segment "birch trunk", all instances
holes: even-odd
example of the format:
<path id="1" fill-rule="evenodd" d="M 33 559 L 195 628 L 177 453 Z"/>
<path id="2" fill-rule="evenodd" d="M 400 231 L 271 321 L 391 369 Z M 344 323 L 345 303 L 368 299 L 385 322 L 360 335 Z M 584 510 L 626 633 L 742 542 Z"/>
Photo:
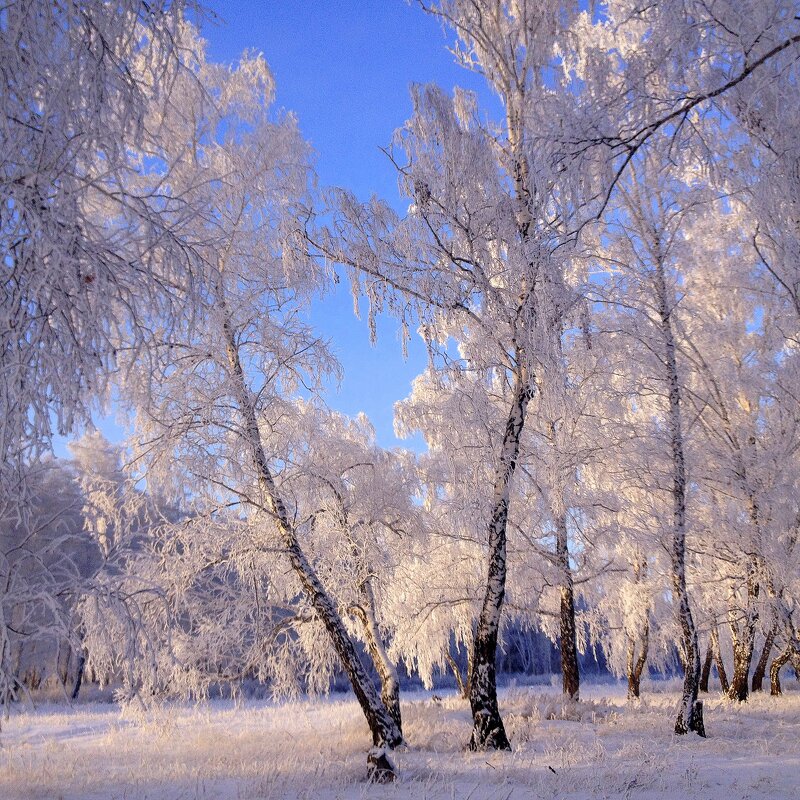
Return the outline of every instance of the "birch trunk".
<path id="1" fill-rule="evenodd" d="M 556 542 L 556 557 L 558 568 L 561 574 L 560 603 L 560 645 L 563 693 L 569 697 L 577 700 L 579 696 L 580 680 L 577 650 L 577 635 L 576 630 L 573 576 L 569 562 L 568 537 L 566 514 L 560 513 L 557 519 Z"/>
<path id="2" fill-rule="evenodd" d="M 780 682 L 780 671 L 783 666 L 791 660 L 794 653 L 793 649 L 790 645 L 773 660 L 770 670 L 771 692 L 771 696 L 777 696 L 782 694 L 782 688 Z"/>
<path id="3" fill-rule="evenodd" d="M 685 671 L 680 709 L 675 724 L 675 733 L 682 734 L 692 731 L 704 736 L 702 713 L 702 704 L 698 702 L 701 666 L 700 661 L 698 637 L 692 614 L 686 578 L 686 479 L 685 456 L 681 415 L 681 396 L 676 357 L 676 347 L 671 317 L 671 300 L 668 296 L 663 264 L 658 260 L 655 271 L 656 297 L 661 325 L 660 329 L 664 351 L 664 362 L 665 376 L 669 391 L 668 396 L 669 410 L 667 418 L 672 460 L 673 531 L 670 553 L 671 557 L 673 598 L 676 604 L 681 632 Z"/>
<path id="4" fill-rule="evenodd" d="M 744 618 L 741 622 L 737 618 L 738 609 L 732 609 L 729 613 L 729 625 L 731 633 L 733 648 L 733 676 L 727 693 L 729 698 L 741 702 L 748 700 L 748 685 L 750 668 L 754 649 L 755 633 L 758 616 L 755 604 L 755 599 L 758 594 L 758 588 L 756 584 L 754 595 L 750 576 L 748 576 L 747 601 L 744 611 Z"/>
<path id="5" fill-rule="evenodd" d="M 702 692 L 708 693 L 709 689 L 709 682 L 711 669 L 713 661 L 713 650 L 710 642 L 706 650 L 706 654 L 703 662 L 699 689 Z"/>
<path id="6" fill-rule="evenodd" d="M 737 609 L 732 609 L 729 617 L 733 646 L 734 668 L 732 680 L 728 693 L 729 698 L 743 702 L 748 699 L 748 688 L 749 674 L 753 656 L 757 624 L 759 616 L 757 604 L 760 592 L 759 575 L 760 558 L 757 554 L 761 552 L 761 530 L 759 506 L 753 492 L 748 492 L 748 509 L 754 532 L 754 544 L 755 554 L 748 556 L 746 582 L 746 597 L 741 620 L 737 619 Z M 743 464 L 740 470 L 742 484 L 747 485 L 747 476 Z"/>
<path id="7" fill-rule="evenodd" d="M 493 749 L 509 750 L 510 746 L 499 711 L 496 680 L 496 656 L 499 627 L 505 593 L 506 575 L 506 532 L 511 481 L 515 470 L 520 448 L 520 441 L 531 393 L 527 379 L 519 371 L 515 377 L 513 400 L 509 413 L 495 477 L 492 511 L 488 529 L 489 558 L 486 591 L 479 618 L 473 643 L 472 672 L 469 689 L 473 728 L 469 746 L 470 750 Z"/>
<path id="8" fill-rule="evenodd" d="M 726 671 L 721 653 L 718 630 L 715 623 L 711 633 L 711 645 L 719 679 L 722 693 L 726 694 L 729 690 L 729 684 Z"/>
<path id="9" fill-rule="evenodd" d="M 469 671 L 468 669 L 466 678 L 462 676 L 461 671 L 457 663 L 451 654 L 448 652 L 445 657 L 446 660 L 455 678 L 459 690 L 460 696 L 464 699 L 469 699 Z"/>
<path id="10" fill-rule="evenodd" d="M 376 615 L 374 594 L 370 580 L 365 578 L 360 587 L 360 593 L 362 602 L 359 613 L 364 630 L 368 650 L 381 682 L 381 700 L 402 734 L 402 722 L 400 704 L 400 687 L 398 673 L 394 663 L 389 657 L 378 624 Z"/>
<path id="11" fill-rule="evenodd" d="M 773 623 L 766 636 L 762 651 L 753 674 L 751 688 L 752 692 L 759 692 L 763 690 L 763 681 L 766 673 L 770 655 L 773 648 L 777 631 L 777 624 Z"/>
<path id="12" fill-rule="evenodd" d="M 82 685 L 86 661 L 85 654 L 81 651 L 78 661 L 74 686 L 71 693 L 71 700 L 77 700 Z"/>
<path id="13" fill-rule="evenodd" d="M 627 666 L 628 688 L 628 699 L 639 698 L 641 677 L 646 664 L 649 646 L 649 620 L 646 619 L 644 625 L 640 638 L 640 647 L 638 655 L 636 657 L 636 639 L 632 636 L 628 636 Z"/>
<path id="14" fill-rule="evenodd" d="M 243 434 L 248 447 L 262 497 L 280 533 L 291 564 L 309 601 L 325 627 L 368 723 L 376 752 L 399 745 L 402 741 L 402 735 L 395 721 L 384 706 L 363 665 L 333 601 L 325 589 L 303 551 L 283 501 L 277 489 L 261 439 L 255 412 L 255 402 L 247 383 L 234 333 L 226 316 L 223 326 L 227 356 L 243 426 Z"/>
<path id="15" fill-rule="evenodd" d="M 334 494 L 339 507 L 340 521 L 350 543 L 351 551 L 355 561 L 365 573 L 359 584 L 360 605 L 353 609 L 361 624 L 364 632 L 364 637 L 370 657 L 381 682 L 381 697 L 383 704 L 394 720 L 402 734 L 402 725 L 400 705 L 400 690 L 399 679 L 396 667 L 388 655 L 377 620 L 376 603 L 366 556 L 353 534 L 348 511 L 343 494 L 332 484 L 328 484 Z"/>
<path id="16" fill-rule="evenodd" d="M 775 610 L 777 617 L 777 622 L 782 632 L 786 645 L 785 649 L 773 660 L 770 671 L 771 689 L 771 695 L 778 695 L 782 693 L 779 675 L 780 669 L 792 659 L 796 671 L 800 677 L 800 638 L 794 625 L 790 610 L 783 597 L 781 592 L 775 598 Z"/>

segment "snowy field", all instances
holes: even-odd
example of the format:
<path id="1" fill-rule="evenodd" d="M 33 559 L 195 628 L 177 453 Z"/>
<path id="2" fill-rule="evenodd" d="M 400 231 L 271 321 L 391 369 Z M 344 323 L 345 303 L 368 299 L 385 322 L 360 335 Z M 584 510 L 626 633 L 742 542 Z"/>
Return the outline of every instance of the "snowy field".
<path id="1" fill-rule="evenodd" d="M 368 731 L 354 700 L 339 698 L 280 704 L 251 700 L 238 707 L 228 701 L 202 706 L 167 706 L 142 718 L 108 704 L 87 704 L 73 710 L 63 705 L 40 705 L 36 711 L 15 711 L 0 733 L 0 798 L 7 800 L 46 798 L 185 800 L 204 798 L 245 800 L 265 798 L 401 798 L 503 800 L 530 798 L 696 798 L 709 799 L 800 798 L 800 693 L 793 684 L 782 698 L 756 695 L 742 707 L 713 695 L 706 699 L 707 740 L 673 736 L 670 731 L 677 692 L 649 692 L 639 704 L 627 704 L 622 686 L 586 686 L 582 703 L 566 705 L 555 688 L 507 689 L 500 698 L 514 752 L 471 754 L 463 751 L 470 729 L 467 703 L 453 696 L 412 695 L 404 705 L 407 748 L 395 754 L 400 780 L 389 787 L 364 783 Z"/>

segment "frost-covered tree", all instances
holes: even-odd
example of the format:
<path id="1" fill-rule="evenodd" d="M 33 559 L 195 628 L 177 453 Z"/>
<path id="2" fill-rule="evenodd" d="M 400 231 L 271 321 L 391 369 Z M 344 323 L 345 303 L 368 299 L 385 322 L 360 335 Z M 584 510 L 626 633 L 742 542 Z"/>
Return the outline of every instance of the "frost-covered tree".
<path id="1" fill-rule="evenodd" d="M 170 170 L 162 189 L 166 203 L 193 209 L 184 234 L 195 242 L 196 269 L 168 328 L 154 323 L 144 349 L 125 358 L 123 398 L 135 415 L 134 461 L 144 472 L 151 493 L 184 510 L 191 520 L 236 510 L 252 533 L 251 547 L 266 554 L 281 553 L 292 570 L 296 584 L 340 660 L 367 717 L 376 747 L 391 747 L 401 742 L 401 733 L 374 688 L 335 599 L 315 569 L 303 542 L 314 521 L 294 504 L 290 479 L 293 447 L 287 450 L 287 435 L 298 415 L 294 394 L 316 388 L 337 369 L 325 345 L 302 318 L 303 304 L 324 281 L 324 275 L 296 255 L 291 243 L 297 215 L 305 204 L 310 174 L 308 150 L 292 117 L 271 114 L 272 78 L 261 56 L 245 55 L 235 69 L 224 68 L 205 61 L 202 40 L 194 38 L 192 68 L 175 79 L 176 112 L 159 117 L 160 137 L 165 142 Z"/>
<path id="2" fill-rule="evenodd" d="M 66 684 L 74 671 L 69 664 L 79 647 L 75 619 L 75 610 L 86 581 L 99 562 L 99 550 L 84 530 L 82 511 L 83 497 L 75 472 L 67 462 L 52 459 L 41 462 L 31 474 L 26 476 L 28 508 L 23 516 L 17 515 L 12 498 L 0 510 L 0 662 L 0 704 L 7 715 L 10 701 L 21 699 L 30 689 L 46 683 L 60 683 L 68 697 L 73 687 Z"/>
<path id="3" fill-rule="evenodd" d="M 553 189 L 559 173 L 538 136 L 552 109 L 547 79 L 554 43 L 566 20 L 558 7 L 446 2 L 430 8 L 457 32 L 462 63 L 482 73 L 503 102 L 505 118 L 497 125 L 482 121 L 473 96 L 458 90 L 452 100 L 433 85 L 414 89 L 414 117 L 397 133 L 392 154 L 400 172 L 402 190 L 414 202 L 402 220 L 378 200 L 362 206 L 343 190 L 334 194 L 335 220 L 320 236 L 312 236 L 320 254 L 350 268 L 355 290 L 367 294 L 374 314 L 387 304 L 406 321 L 418 313 L 432 359 L 434 381 L 472 386 L 501 396 L 501 418 L 484 454 L 491 473 L 481 491 L 485 498 L 486 581 L 472 644 L 470 696 L 474 724 L 471 748 L 509 748 L 496 699 L 496 652 L 506 586 L 508 514 L 523 431 L 537 381 L 547 380 L 554 388 L 562 384 L 560 343 L 565 317 L 574 301 L 566 282 L 567 255 L 558 247 L 570 208 L 569 186 L 559 195 Z M 462 348 L 455 361 L 447 347 L 450 337 Z"/>
<path id="4" fill-rule="evenodd" d="M 704 119 L 716 117 L 720 105 L 737 108 L 745 118 L 751 105 L 754 111 L 753 125 L 772 100 L 759 90 L 777 74 L 785 77 L 771 95 L 793 98 L 796 92 L 795 64 L 800 46 L 800 5 L 794 0 L 671 0 L 648 4 L 633 0 L 606 0 L 577 15 L 569 42 L 557 53 L 571 89 L 580 95 L 582 103 L 568 120 L 554 119 L 550 137 L 561 142 L 559 158 L 564 164 L 579 160 L 582 172 L 592 172 L 592 166 L 603 177 L 597 187 L 600 206 L 605 210 L 618 184 L 642 151 L 670 148 L 676 153 L 689 145 L 711 163 L 719 153 L 719 142 L 714 126 L 706 128 Z M 791 136 L 782 120 L 778 126 Z M 759 108 L 763 95 L 766 106 Z"/>
<path id="5" fill-rule="evenodd" d="M 496 704 L 494 660 L 506 583 L 508 515 L 530 401 L 538 389 L 553 398 L 566 391 L 563 330 L 575 303 L 576 268 L 566 247 L 593 217 L 609 211 L 609 203 L 639 153 L 652 145 L 708 148 L 710 139 L 694 118 L 782 53 L 795 52 L 800 33 L 789 3 L 773 2 L 745 11 L 737 4 L 610 2 L 582 11 L 577 3 L 473 2 L 445 0 L 420 4 L 456 33 L 455 55 L 462 65 L 481 74 L 502 101 L 504 117 L 493 124 L 480 118 L 473 97 L 461 91 L 451 100 L 432 87 L 414 89 L 415 116 L 398 132 L 391 155 L 400 173 L 401 189 L 413 203 L 402 220 L 377 200 L 361 206 L 344 191 L 332 198 L 337 218 L 321 235 L 310 234 L 318 253 L 350 268 L 354 286 L 371 300 L 372 314 L 389 307 L 407 324 L 417 316 L 432 355 L 432 380 L 504 390 L 508 412 L 486 454 L 493 466 L 493 503 L 487 506 L 488 582 L 473 641 L 471 696 L 474 746 L 508 746 Z M 698 660 L 681 571 L 685 483 L 682 453 L 675 452 L 676 593 L 683 598 L 687 655 L 693 676 Z M 565 506 L 556 489 L 549 493 L 557 530 Z M 695 692 L 689 690 L 680 729 L 690 727 Z M 677 398 L 670 423 L 680 439 Z M 670 298 L 663 296 L 665 325 L 669 326 Z M 570 595 L 568 569 L 562 569 L 566 595 Z M 561 535 L 562 563 L 571 563 Z M 449 339 L 463 348 L 456 356 Z"/>
<path id="6" fill-rule="evenodd" d="M 717 557 L 720 582 L 729 597 L 725 614 L 733 648 L 733 673 L 729 692 L 732 699 L 747 700 L 749 675 L 760 628 L 765 638 L 753 678 L 756 685 L 763 676 L 778 628 L 793 639 L 783 592 L 785 565 L 792 562 L 791 534 L 798 511 L 796 501 L 797 403 L 789 387 L 795 384 L 793 357 L 786 357 L 784 338 L 772 321 L 783 312 L 767 302 L 745 281 L 731 293 L 730 283 L 737 270 L 731 265 L 722 279 L 712 270 L 696 276 L 686 288 L 694 297 L 694 324 L 689 351 L 696 374 L 691 396 L 702 438 L 698 443 L 698 456 L 707 464 L 700 477 L 708 491 L 704 505 L 725 522 L 725 533 L 716 531 L 717 526 L 709 519 L 707 540 Z M 720 253 L 714 260 L 718 263 L 725 258 Z M 742 252 L 750 252 L 743 241 Z M 756 314 L 764 321 L 759 326 Z"/>
<path id="7" fill-rule="evenodd" d="M 685 672 L 682 705 L 675 725 L 677 734 L 693 730 L 703 734 L 702 708 L 697 705 L 701 669 L 698 634 L 691 606 L 687 574 L 686 538 L 689 528 L 687 501 L 691 484 L 687 476 L 685 368 L 679 363 L 681 331 L 678 315 L 681 296 L 681 266 L 692 258 L 687 228 L 687 217 L 696 213 L 703 196 L 693 197 L 670 167 L 654 157 L 644 156 L 631 170 L 624 184 L 620 185 L 619 204 L 615 209 L 618 216 L 611 228 L 614 233 L 609 259 L 623 277 L 618 289 L 627 290 L 619 299 L 622 308 L 634 310 L 628 330 L 641 344 L 653 362 L 649 376 L 655 398 L 653 434 L 670 457 L 661 461 L 663 473 L 656 477 L 656 486 L 671 496 L 671 524 L 668 529 L 671 566 L 671 588 L 681 631 L 681 649 Z M 624 310 L 622 320 L 631 313 Z"/>
<path id="8" fill-rule="evenodd" d="M 401 728 L 400 691 L 397 667 L 389 652 L 390 640 L 400 622 L 387 598 L 392 591 L 403 592 L 405 588 L 398 574 L 410 548 L 410 540 L 421 533 L 423 515 L 412 502 L 419 486 L 414 460 L 409 453 L 384 451 L 375 444 L 373 431 L 366 418 L 352 420 L 328 411 L 318 404 L 300 403 L 283 482 L 295 508 L 306 516 L 309 528 L 308 552 L 318 565 L 319 573 L 336 598 L 340 608 L 354 620 L 353 635 L 364 643 L 381 683 L 381 699 L 397 724 Z"/>
<path id="9" fill-rule="evenodd" d="M 50 449 L 52 433 L 68 434 L 77 422 L 86 422 L 92 403 L 101 396 L 119 348 L 137 348 L 154 307 L 167 311 L 176 298 L 175 286 L 186 284 L 192 261 L 191 244 L 182 238 L 180 223 L 191 210 L 181 203 L 165 204 L 159 181 L 142 181 L 143 174 L 157 164 L 162 181 L 168 174 L 161 131 L 154 120 L 173 103 L 172 84 L 185 67 L 182 14 L 185 3 L 125 1 L 114 6 L 101 1 L 74 3 L 11 3 L 0 14 L 0 95 L 3 111 L 0 126 L 0 243 L 3 299 L 0 305 L 0 492 L 19 499 L 20 514 L 24 511 L 24 478 L 30 464 Z"/>

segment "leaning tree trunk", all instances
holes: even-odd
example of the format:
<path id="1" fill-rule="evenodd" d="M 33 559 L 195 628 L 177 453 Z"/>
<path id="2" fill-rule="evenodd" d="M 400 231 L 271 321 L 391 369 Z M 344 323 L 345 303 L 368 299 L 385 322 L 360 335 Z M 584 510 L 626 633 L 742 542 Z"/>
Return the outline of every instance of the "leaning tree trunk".
<path id="1" fill-rule="evenodd" d="M 771 652 L 774 646 L 775 639 L 777 632 L 777 622 L 773 624 L 767 633 L 760 657 L 753 673 L 751 688 L 752 692 L 759 692 L 763 690 L 763 680 L 765 676 Z"/>
<path id="2" fill-rule="evenodd" d="M 783 666 L 790 661 L 793 655 L 793 647 L 790 645 L 773 660 L 770 670 L 771 690 L 771 695 L 776 696 L 783 694 L 780 682 L 780 671 Z"/>
<path id="3" fill-rule="evenodd" d="M 398 674 L 394 662 L 389 658 L 378 624 L 376 615 L 374 593 L 369 579 L 367 577 L 359 588 L 362 602 L 357 611 L 364 629 L 366 643 L 370 655 L 381 682 L 381 699 L 402 734 L 402 722 L 400 704 L 400 687 Z"/>
<path id="4" fill-rule="evenodd" d="M 467 666 L 467 671 L 466 676 L 462 676 L 459 666 L 452 654 L 448 651 L 445 658 L 455 678 L 459 690 L 460 696 L 464 699 L 469 699 L 469 692 L 470 674 L 469 663 Z"/>
<path id="5" fill-rule="evenodd" d="M 485 596 L 479 617 L 473 644 L 472 673 L 469 688 L 473 725 L 469 746 L 470 750 L 491 749 L 511 749 L 499 711 L 496 680 L 496 656 L 499 627 L 505 593 L 506 573 L 506 533 L 511 481 L 516 467 L 531 389 L 522 368 L 515 378 L 513 399 L 506 426 L 495 477 L 492 512 L 488 528 L 489 562 Z"/>
<path id="6" fill-rule="evenodd" d="M 682 645 L 685 669 L 683 689 L 679 713 L 675 723 L 675 733 L 682 735 L 692 730 L 705 737 L 701 702 L 698 701 L 701 666 L 697 631 L 693 620 L 686 578 L 686 474 L 684 446 L 681 419 L 681 398 L 676 356 L 676 348 L 671 319 L 671 303 L 668 299 L 663 265 L 659 260 L 655 275 L 664 357 L 665 375 L 669 389 L 669 403 L 668 426 L 671 447 L 672 465 L 673 534 L 670 552 L 671 559 L 673 596 L 676 603 L 682 636 Z"/>
<path id="7" fill-rule="evenodd" d="M 784 651 L 773 660 L 770 670 L 771 690 L 771 695 L 781 695 L 781 688 L 779 674 L 782 667 L 792 659 L 796 672 L 800 677 L 800 638 L 794 625 L 791 613 L 783 597 L 782 593 L 778 593 L 775 599 L 775 610 L 779 626 L 787 643 Z"/>
<path id="8" fill-rule="evenodd" d="M 391 780 L 395 776 L 383 749 L 396 747 L 403 742 L 402 735 L 395 721 L 382 702 L 365 669 L 335 605 L 303 551 L 286 508 L 276 486 L 261 439 L 255 413 L 255 401 L 247 384 L 233 330 L 226 316 L 223 327 L 228 359 L 243 425 L 243 432 L 257 477 L 259 489 L 270 513 L 281 535 L 286 552 L 307 598 L 325 627 L 365 716 L 373 738 L 373 747 L 368 758 L 370 776 L 377 780 Z"/>
<path id="9" fill-rule="evenodd" d="M 556 559 L 561 581 L 560 596 L 560 646 L 563 693 L 569 697 L 577 700 L 579 696 L 580 683 L 575 612 L 573 573 L 569 563 L 568 534 L 566 514 L 560 513 L 557 519 L 556 542 Z"/>

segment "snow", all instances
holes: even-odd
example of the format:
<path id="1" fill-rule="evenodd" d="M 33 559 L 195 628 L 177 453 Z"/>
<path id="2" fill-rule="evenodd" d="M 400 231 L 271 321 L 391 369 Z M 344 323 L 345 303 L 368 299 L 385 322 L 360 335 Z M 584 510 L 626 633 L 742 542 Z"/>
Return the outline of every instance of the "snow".
<path id="1" fill-rule="evenodd" d="M 387 798 L 510 800 L 533 797 L 584 798 L 677 798 L 689 796 L 711 800 L 795 798 L 800 780 L 800 693 L 793 684 L 781 698 L 755 694 L 747 704 L 735 704 L 713 693 L 705 698 L 708 740 L 671 734 L 680 694 L 678 683 L 646 685 L 641 702 L 627 703 L 622 685 L 585 685 L 581 702 L 566 701 L 555 687 L 511 688 L 501 692 L 501 708 L 514 751 L 510 753 L 465 753 L 471 725 L 468 704 L 455 695 L 414 694 L 403 697 L 404 726 L 409 746 L 393 753 L 400 774 L 397 784 L 382 786 L 366 784 L 366 753 L 370 742 L 367 728 L 354 699 L 338 697 L 279 704 L 266 701 L 216 701 L 203 706 L 168 704 L 144 714 L 93 702 L 70 709 L 66 704 L 40 705 L 35 711 L 15 709 L 0 735 L 0 796 L 6 800 L 31 800 L 57 797 L 66 800 L 103 800 L 143 798 L 158 800 L 290 798 Z"/>

